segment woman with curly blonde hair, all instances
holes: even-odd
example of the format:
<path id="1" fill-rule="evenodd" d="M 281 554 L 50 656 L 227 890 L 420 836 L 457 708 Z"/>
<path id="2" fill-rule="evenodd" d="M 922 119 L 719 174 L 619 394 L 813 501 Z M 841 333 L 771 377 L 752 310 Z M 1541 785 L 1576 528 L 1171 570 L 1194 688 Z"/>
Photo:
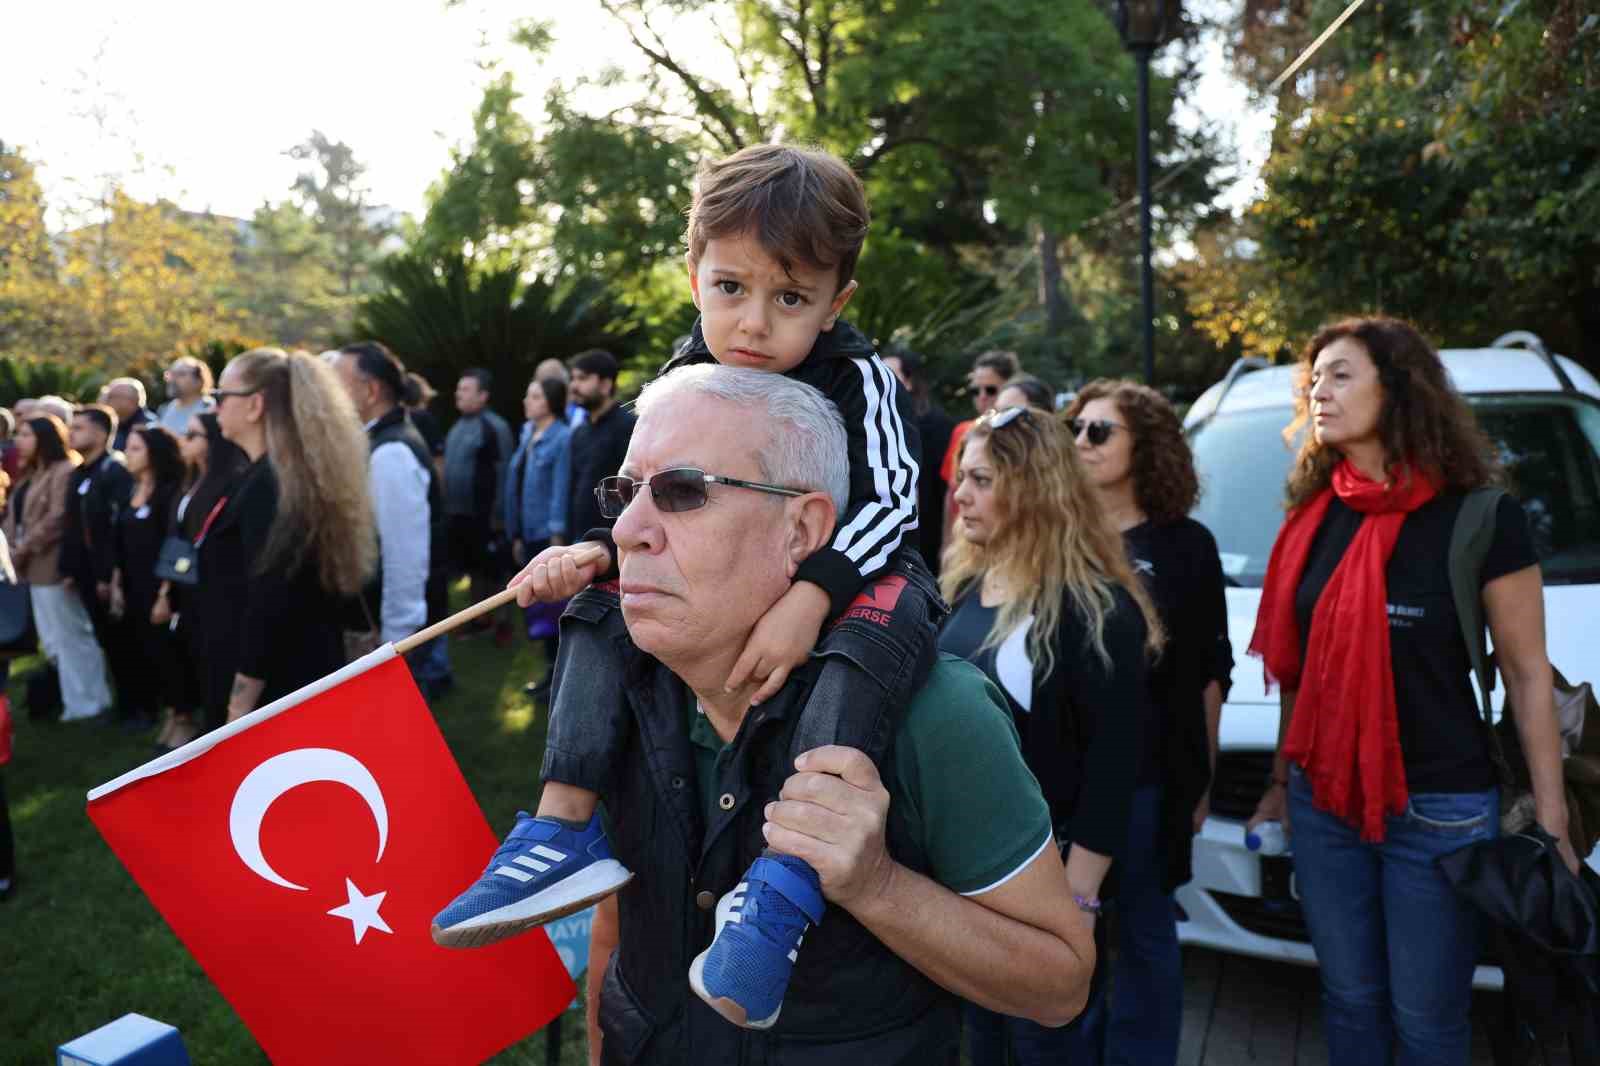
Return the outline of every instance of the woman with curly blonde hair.
<path id="1" fill-rule="evenodd" d="M 214 676 L 232 674 L 225 701 L 229 721 L 334 671 L 345 662 L 341 627 L 349 603 L 362 589 L 376 565 L 376 538 L 368 485 L 368 446 L 363 428 L 333 369 L 306 353 L 264 348 L 242 353 L 227 364 L 213 393 L 222 434 L 245 452 L 250 462 L 203 539 L 200 567 L 202 584 L 224 586 L 209 592 L 231 597 L 239 616 L 237 640 L 210 663 Z"/>
<path id="2" fill-rule="evenodd" d="M 954 607 L 940 636 L 940 649 L 973 662 L 1001 689 L 1013 713 L 1025 759 L 1041 785 L 1066 857 L 1067 876 L 1084 921 L 1094 925 L 1101 958 L 1105 959 L 1103 927 L 1096 923 L 1101 885 L 1115 856 L 1124 849 L 1147 709 L 1146 663 L 1161 645 L 1162 628 L 1087 478 L 1064 425 L 1043 410 L 1012 406 L 980 416 L 962 442 L 956 474 L 956 524 L 942 561 L 941 588 Z M 1103 1004 L 1103 968 L 1098 965 L 1082 1023 L 1053 1030 L 968 1005 L 969 1055 L 974 1066 L 1011 1061 L 1020 1064 L 1098 1062 L 1090 1037 Z"/>
<path id="3" fill-rule="evenodd" d="M 1139 765 L 1126 855 L 1118 855 L 1118 944 L 1111 979 L 1120 991 L 1108 1013 L 1105 1038 L 1106 1063 L 1172 1064 L 1177 1059 L 1182 1011 L 1183 978 L 1173 891 L 1191 878 L 1192 840 L 1208 813 L 1207 793 L 1215 757 L 1221 705 L 1231 669 L 1223 575 L 1216 541 L 1205 527 L 1187 516 L 1200 494 L 1192 455 L 1175 410 L 1157 390 L 1126 380 L 1096 380 L 1081 389 L 1064 413 L 1089 479 L 1157 609 L 1169 639 L 1148 677 L 1152 719 Z"/>

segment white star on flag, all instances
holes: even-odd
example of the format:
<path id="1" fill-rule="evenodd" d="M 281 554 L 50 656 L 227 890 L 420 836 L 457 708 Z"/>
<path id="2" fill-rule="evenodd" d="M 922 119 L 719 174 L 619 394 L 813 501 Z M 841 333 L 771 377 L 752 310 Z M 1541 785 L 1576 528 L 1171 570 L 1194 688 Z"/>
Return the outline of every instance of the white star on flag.
<path id="1" fill-rule="evenodd" d="M 388 892 L 379 892 L 372 895 L 364 895 L 348 877 L 346 881 L 348 902 L 325 913 L 349 920 L 352 924 L 355 944 L 359 945 L 368 929 L 376 929 L 392 935 L 392 930 L 381 917 L 379 909 Z"/>

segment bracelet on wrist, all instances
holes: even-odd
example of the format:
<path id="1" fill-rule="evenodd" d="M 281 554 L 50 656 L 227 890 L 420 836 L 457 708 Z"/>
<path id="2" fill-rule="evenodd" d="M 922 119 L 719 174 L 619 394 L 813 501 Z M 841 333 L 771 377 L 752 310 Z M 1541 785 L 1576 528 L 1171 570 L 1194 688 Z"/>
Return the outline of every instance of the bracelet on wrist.
<path id="1" fill-rule="evenodd" d="M 1073 900 L 1081 911 L 1097 916 L 1101 913 L 1102 904 L 1098 897 L 1073 894 Z"/>

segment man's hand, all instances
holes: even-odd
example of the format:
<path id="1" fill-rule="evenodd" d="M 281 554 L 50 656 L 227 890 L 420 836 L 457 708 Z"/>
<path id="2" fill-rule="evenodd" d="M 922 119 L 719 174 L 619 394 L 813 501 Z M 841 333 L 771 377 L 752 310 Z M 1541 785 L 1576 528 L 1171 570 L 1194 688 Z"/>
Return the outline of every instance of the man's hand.
<path id="1" fill-rule="evenodd" d="M 807 581 L 796 582 L 763 616 L 755 626 L 725 685 L 725 691 L 733 692 L 752 680 L 760 681 L 761 685 L 752 698 L 752 706 L 758 705 L 781 689 L 793 669 L 804 663 L 816 643 L 829 606 L 827 594 L 818 586 Z"/>
<path id="2" fill-rule="evenodd" d="M 535 601 L 553 603 L 569 599 L 587 586 L 610 566 L 610 556 L 605 544 L 593 541 L 586 541 L 570 546 L 552 546 L 542 551 L 508 582 L 508 588 L 516 588 L 518 606 L 527 607 Z"/>
<path id="3" fill-rule="evenodd" d="M 825 899 L 845 908 L 886 891 L 895 869 L 884 842 L 889 796 L 873 763 L 858 749 L 829 745 L 803 753 L 796 761 L 798 771 L 783 784 L 779 800 L 768 805 L 763 833 L 772 849 L 804 860 L 817 871 Z"/>

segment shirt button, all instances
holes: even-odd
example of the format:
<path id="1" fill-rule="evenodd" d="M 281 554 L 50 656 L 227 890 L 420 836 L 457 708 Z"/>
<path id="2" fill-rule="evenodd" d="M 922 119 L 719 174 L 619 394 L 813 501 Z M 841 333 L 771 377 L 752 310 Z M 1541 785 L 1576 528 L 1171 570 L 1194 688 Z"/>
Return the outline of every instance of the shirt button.
<path id="1" fill-rule="evenodd" d="M 732 793 L 723 793 L 719 799 L 719 806 L 724 811 L 730 811 L 735 807 L 736 799 Z"/>
<path id="2" fill-rule="evenodd" d="M 696 897 L 696 904 L 701 910 L 706 911 L 712 910 L 716 902 L 715 896 L 709 891 L 700 891 Z"/>
<path id="3" fill-rule="evenodd" d="M 671 778 L 671 787 L 675 790 L 680 790 L 685 787 L 686 781 L 684 777 L 676 775 Z"/>

